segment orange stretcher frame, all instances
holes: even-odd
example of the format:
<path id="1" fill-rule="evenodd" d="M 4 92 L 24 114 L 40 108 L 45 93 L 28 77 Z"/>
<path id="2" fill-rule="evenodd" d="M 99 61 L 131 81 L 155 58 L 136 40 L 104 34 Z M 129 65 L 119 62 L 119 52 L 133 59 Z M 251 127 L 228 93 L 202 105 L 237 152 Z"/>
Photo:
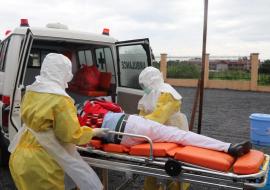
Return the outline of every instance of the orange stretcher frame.
<path id="1" fill-rule="evenodd" d="M 183 146 L 173 143 L 153 143 L 148 137 L 144 136 L 130 134 L 111 131 L 110 133 L 125 135 L 141 138 L 145 138 L 148 143 L 137 145 L 130 147 L 126 147 L 120 144 L 104 144 L 99 140 L 93 140 L 85 147 L 78 147 L 84 159 L 91 165 L 97 167 L 134 173 L 158 177 L 159 178 L 172 179 L 180 181 L 186 181 L 192 183 L 200 183 L 205 185 L 223 187 L 230 189 L 242 189 L 247 186 L 256 188 L 265 186 L 269 168 L 269 156 L 257 150 L 252 150 L 247 154 L 237 159 L 225 153 L 197 147 L 187 146 Z"/>

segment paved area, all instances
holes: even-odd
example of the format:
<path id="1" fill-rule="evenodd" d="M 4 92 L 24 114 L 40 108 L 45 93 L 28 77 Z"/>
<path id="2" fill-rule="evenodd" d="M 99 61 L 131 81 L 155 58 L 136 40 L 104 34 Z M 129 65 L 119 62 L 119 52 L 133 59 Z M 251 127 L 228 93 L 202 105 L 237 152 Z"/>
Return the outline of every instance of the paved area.
<path id="1" fill-rule="evenodd" d="M 210 90 L 205 90 L 204 96 L 202 130 L 202 134 L 219 139 L 225 141 L 235 143 L 239 142 L 243 140 L 248 140 L 250 135 L 250 131 L 249 116 L 253 113 L 266 113 L 270 114 L 270 93 L 263 93 L 244 91 L 222 90 L 208 89 Z M 182 94 L 183 98 L 183 102 L 182 111 L 187 114 L 188 118 L 190 117 L 193 102 L 195 93 L 195 89 L 191 88 L 176 88 Z M 196 123 L 195 126 L 194 131 L 197 131 L 196 127 Z"/>
<path id="2" fill-rule="evenodd" d="M 249 139 L 249 116 L 253 113 L 266 113 L 270 114 L 270 93 L 258 93 L 245 91 L 217 90 L 209 89 L 205 90 L 204 105 L 203 111 L 202 134 L 225 141 L 235 143 Z M 195 94 L 195 88 L 177 88 L 183 97 L 182 112 L 186 113 L 189 119 L 190 118 L 192 106 Z M 4 168 L 0 168 L 0 190 L 15 190 L 15 188 L 10 177 L 8 169 Z M 121 182 L 125 178 L 121 172 L 110 172 L 109 182 L 111 190 L 115 189 Z M 140 177 L 136 179 L 135 183 L 130 185 L 127 189 L 142 189 L 143 179 L 144 178 Z M 210 189 L 200 186 L 193 185 L 191 189 L 195 190 Z M 270 148 L 255 147 L 270 154 Z M 193 130 L 196 131 L 196 126 Z"/>

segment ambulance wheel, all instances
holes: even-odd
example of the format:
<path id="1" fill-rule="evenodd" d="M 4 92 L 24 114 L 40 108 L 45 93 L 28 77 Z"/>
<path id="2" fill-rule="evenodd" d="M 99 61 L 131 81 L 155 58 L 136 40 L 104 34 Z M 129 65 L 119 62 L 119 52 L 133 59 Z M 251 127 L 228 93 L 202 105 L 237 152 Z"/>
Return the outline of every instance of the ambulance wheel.
<path id="1" fill-rule="evenodd" d="M 7 150 L 3 149 L 0 147 L 0 165 L 3 166 L 8 166 L 9 158 L 9 152 Z"/>
<path id="2" fill-rule="evenodd" d="M 4 166 L 4 167 L 8 166 L 8 165 L 10 154 L 7 149 L 7 148 L 4 144 L 2 140 L 3 137 L 0 136 L 0 166 Z"/>
<path id="3" fill-rule="evenodd" d="M 165 164 L 165 170 L 168 175 L 174 177 L 179 175 L 182 169 L 181 167 L 181 163 L 180 163 L 177 161 L 173 159 L 168 159 L 166 163 Z"/>

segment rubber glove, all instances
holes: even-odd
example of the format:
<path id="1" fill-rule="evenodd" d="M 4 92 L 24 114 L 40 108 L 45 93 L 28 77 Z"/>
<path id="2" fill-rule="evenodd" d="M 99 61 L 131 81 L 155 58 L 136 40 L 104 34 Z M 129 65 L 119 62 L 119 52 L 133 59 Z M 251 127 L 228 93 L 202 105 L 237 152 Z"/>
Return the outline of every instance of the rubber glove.
<path id="1" fill-rule="evenodd" d="M 107 128 L 94 128 L 93 131 L 93 136 L 100 137 L 102 137 L 108 134 L 109 129 Z"/>

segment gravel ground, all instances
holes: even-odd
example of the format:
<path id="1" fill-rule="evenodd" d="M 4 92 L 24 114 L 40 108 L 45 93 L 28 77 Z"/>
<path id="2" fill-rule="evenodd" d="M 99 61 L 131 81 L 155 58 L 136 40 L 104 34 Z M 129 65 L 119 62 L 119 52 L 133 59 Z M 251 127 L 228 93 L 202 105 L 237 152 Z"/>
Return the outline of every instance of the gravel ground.
<path id="1" fill-rule="evenodd" d="M 235 143 L 249 139 L 249 116 L 253 113 L 266 113 L 270 114 L 270 93 L 260 93 L 245 91 L 222 90 L 206 89 L 204 95 L 203 119 L 202 126 L 202 134 L 225 141 Z M 187 114 L 188 119 L 190 118 L 195 92 L 195 88 L 177 88 L 183 97 L 182 112 Z M 15 190 L 15 188 L 7 168 L 0 168 L 0 190 Z M 125 178 L 123 173 L 119 172 L 109 171 L 109 182 L 111 190 L 115 189 Z M 136 182 L 131 184 L 125 189 L 142 189 L 143 179 L 140 175 L 135 181 Z M 262 150 L 270 155 L 270 148 L 257 146 L 256 149 Z M 197 190 L 210 189 L 201 186 L 192 185 L 192 190 Z M 194 131 L 196 131 L 196 123 L 195 125 Z"/>

